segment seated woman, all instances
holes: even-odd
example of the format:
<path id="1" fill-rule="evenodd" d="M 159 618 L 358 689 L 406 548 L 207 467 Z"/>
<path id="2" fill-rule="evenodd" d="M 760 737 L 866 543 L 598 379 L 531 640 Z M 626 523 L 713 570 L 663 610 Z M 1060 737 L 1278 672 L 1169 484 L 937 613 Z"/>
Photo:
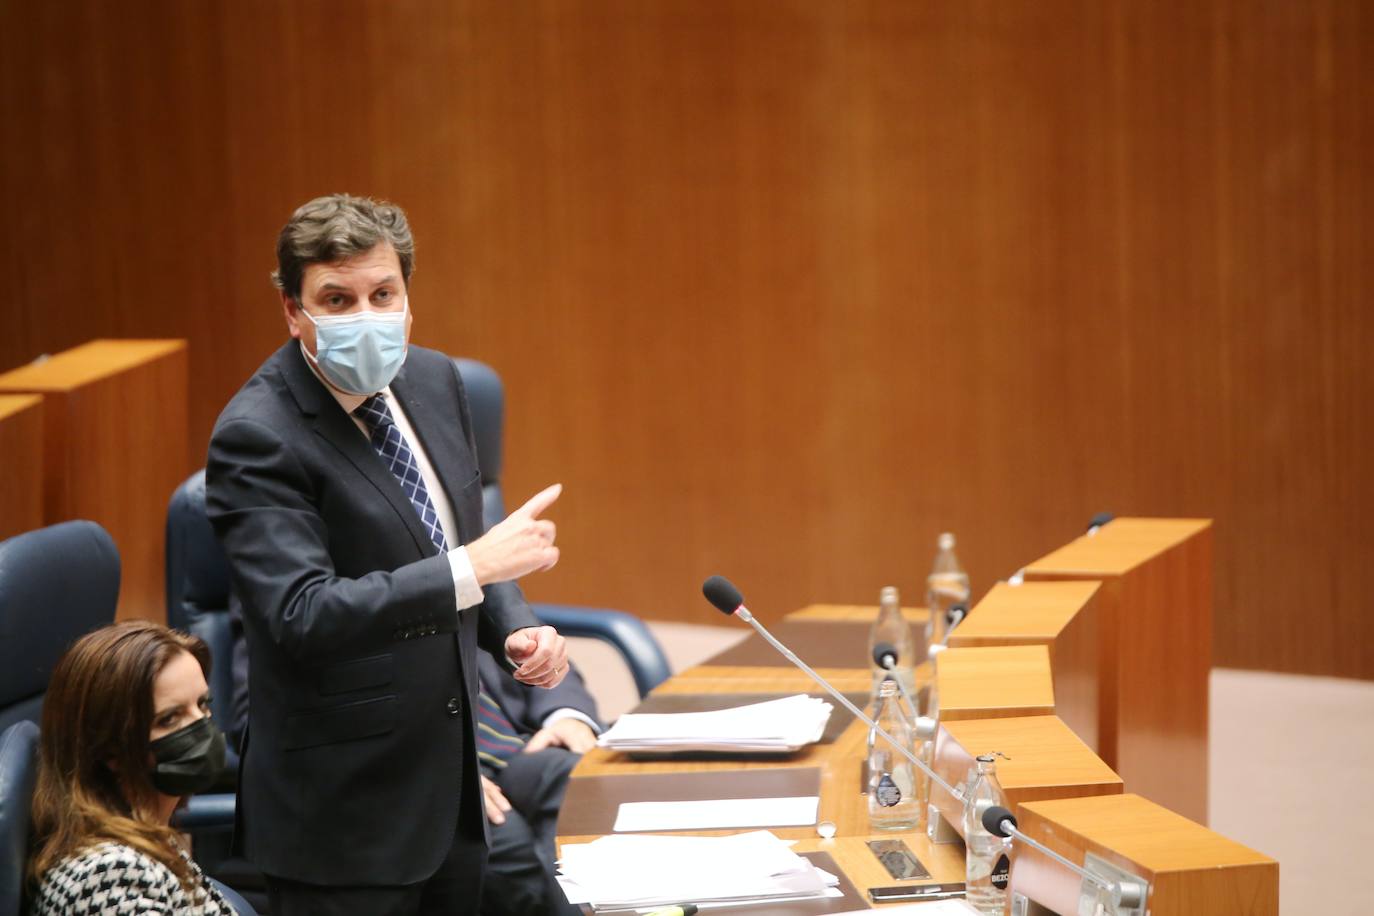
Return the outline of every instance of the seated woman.
<path id="1" fill-rule="evenodd" d="M 182 797 L 208 788 L 224 765 L 224 737 L 210 720 L 206 678 L 211 658 L 202 640 L 147 621 L 129 621 L 103 628 L 78 640 L 58 663 L 51 679 L 42 714 L 39 771 L 33 805 L 36 851 L 30 862 L 31 912 L 35 916 L 78 916 L 101 913 L 194 914 L 198 916 L 233 916 L 234 911 L 183 849 L 169 821 Z"/>

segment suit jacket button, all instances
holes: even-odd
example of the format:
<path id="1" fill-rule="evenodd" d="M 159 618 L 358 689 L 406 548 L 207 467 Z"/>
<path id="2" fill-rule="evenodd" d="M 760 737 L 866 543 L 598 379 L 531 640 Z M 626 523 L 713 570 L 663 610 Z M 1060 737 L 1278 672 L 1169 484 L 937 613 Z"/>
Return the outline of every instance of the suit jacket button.
<path id="1" fill-rule="evenodd" d="M 446 710 L 449 717 L 457 717 L 460 713 L 460 703 L 457 697 L 451 697 L 446 704 Z"/>

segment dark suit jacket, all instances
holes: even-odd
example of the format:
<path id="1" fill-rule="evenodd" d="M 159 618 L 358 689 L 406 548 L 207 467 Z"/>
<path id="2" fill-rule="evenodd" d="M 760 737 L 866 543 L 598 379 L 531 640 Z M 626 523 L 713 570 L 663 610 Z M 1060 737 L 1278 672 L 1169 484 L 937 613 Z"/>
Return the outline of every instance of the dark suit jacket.
<path id="1" fill-rule="evenodd" d="M 231 400 L 215 425 L 207 465 L 207 511 L 229 559 L 252 662 L 249 727 L 240 771 L 238 835 L 246 854 L 267 873 L 299 881 L 330 885 L 397 885 L 422 881 L 437 869 L 459 831 L 480 841 L 486 835 L 472 734 L 479 643 L 502 659 L 505 635 L 538 623 L 514 583 L 486 587 L 484 605 L 458 613 L 449 561 L 434 548 L 405 493 L 365 437 L 310 370 L 293 339 L 273 355 Z M 459 375 L 446 355 L 413 346 L 391 389 L 403 405 L 450 499 L 463 544 L 482 532 L 481 489 L 467 405 Z M 459 823 L 460 795 L 470 798 Z"/>

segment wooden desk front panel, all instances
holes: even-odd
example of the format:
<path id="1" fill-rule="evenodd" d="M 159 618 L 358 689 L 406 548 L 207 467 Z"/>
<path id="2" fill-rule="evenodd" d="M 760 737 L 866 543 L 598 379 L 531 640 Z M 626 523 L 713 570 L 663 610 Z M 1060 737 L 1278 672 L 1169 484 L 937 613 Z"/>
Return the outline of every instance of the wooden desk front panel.
<path id="1" fill-rule="evenodd" d="M 1056 582 L 1028 582 L 1018 587 L 998 582 L 974 608 L 969 617 L 949 637 L 950 648 L 1044 645 L 1049 649 L 1055 712 L 1079 737 L 1105 759 L 1100 739 L 1102 717 L 1115 712 L 1100 701 L 1104 674 L 1097 596 L 1101 584 L 1090 580 Z M 1115 735 L 1114 720 L 1106 730 Z"/>
<path id="2" fill-rule="evenodd" d="M 999 752 L 1007 757 L 997 759 L 997 777 L 1013 810 L 1027 801 L 1122 793 L 1122 780 L 1056 716 L 1035 717 L 983 719 L 941 723 L 935 751 L 934 770 L 949 783 L 959 788 L 978 755 Z M 930 797 L 945 818 L 962 834 L 962 803 L 935 786 Z"/>
<path id="3" fill-rule="evenodd" d="M 0 391 L 41 393 L 44 400 L 44 524 L 84 517 L 100 524 L 113 536 L 121 557 L 121 583 L 118 617 L 165 620 L 164 543 L 166 508 L 173 490 L 187 476 L 187 354 L 185 341 L 109 341 L 95 341 L 54 356 L 46 362 L 0 374 Z"/>
<path id="4" fill-rule="evenodd" d="M 1048 649 L 1044 644 L 991 647 L 946 649 L 935 660 L 940 720 L 945 722 L 1002 717 L 1019 717 L 1055 714 L 1055 696 Z"/>
<path id="5" fill-rule="evenodd" d="M 1279 863 L 1134 793 L 1110 797 L 1080 798 L 1027 803 L 1018 813 L 1021 830 L 1081 866 L 1090 852 L 1143 878 L 1151 885 L 1149 906 L 1152 916 L 1277 916 Z M 1014 860 L 1011 887 L 1057 912 L 1074 913 L 1079 883 L 1074 874 L 1028 846 L 1022 846 Z"/>
<path id="6" fill-rule="evenodd" d="M 1027 580 L 1101 579 L 1098 597 L 1103 674 L 1101 701 L 1109 711 L 1100 718 L 1102 757 L 1120 773 L 1129 788 L 1198 822 L 1207 823 L 1207 785 L 1208 691 L 1211 660 L 1213 539 L 1210 520 L 1117 519 L 1090 538 L 1082 538 L 1027 567 Z"/>
<path id="7" fill-rule="evenodd" d="M 43 419 L 42 398 L 35 395 L 0 395 L 0 541 L 44 526 L 43 495 L 44 464 L 43 457 Z"/>

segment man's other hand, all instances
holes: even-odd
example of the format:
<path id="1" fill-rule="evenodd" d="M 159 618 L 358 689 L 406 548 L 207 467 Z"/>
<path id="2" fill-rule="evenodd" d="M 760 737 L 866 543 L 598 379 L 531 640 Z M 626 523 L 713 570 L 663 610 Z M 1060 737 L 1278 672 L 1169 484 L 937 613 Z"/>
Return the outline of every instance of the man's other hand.
<path id="1" fill-rule="evenodd" d="M 504 795 L 501 789 L 485 775 L 480 776 L 484 799 L 484 804 L 488 820 L 493 824 L 503 824 L 506 818 L 504 814 L 511 809 L 511 805 Z"/>
<path id="2" fill-rule="evenodd" d="M 508 658 L 518 666 L 513 676 L 521 682 L 529 685 L 550 688 L 558 685 L 567 674 L 567 649 L 565 640 L 552 626 L 525 627 L 513 632 L 505 640 L 505 651 Z"/>
<path id="3" fill-rule="evenodd" d="M 561 494 L 561 484 L 554 484 L 538 493 L 505 519 L 492 527 L 486 534 L 467 545 L 466 549 L 478 584 L 485 585 L 517 579 L 527 574 L 552 568 L 559 560 L 559 550 L 554 544 L 557 531 L 553 522 L 539 517 Z"/>
<path id="4" fill-rule="evenodd" d="M 573 717 L 559 719 L 536 732 L 528 741 L 523 749 L 523 753 L 532 753 L 551 746 L 560 746 L 579 754 L 584 754 L 596 745 L 596 734 L 586 722 Z"/>

